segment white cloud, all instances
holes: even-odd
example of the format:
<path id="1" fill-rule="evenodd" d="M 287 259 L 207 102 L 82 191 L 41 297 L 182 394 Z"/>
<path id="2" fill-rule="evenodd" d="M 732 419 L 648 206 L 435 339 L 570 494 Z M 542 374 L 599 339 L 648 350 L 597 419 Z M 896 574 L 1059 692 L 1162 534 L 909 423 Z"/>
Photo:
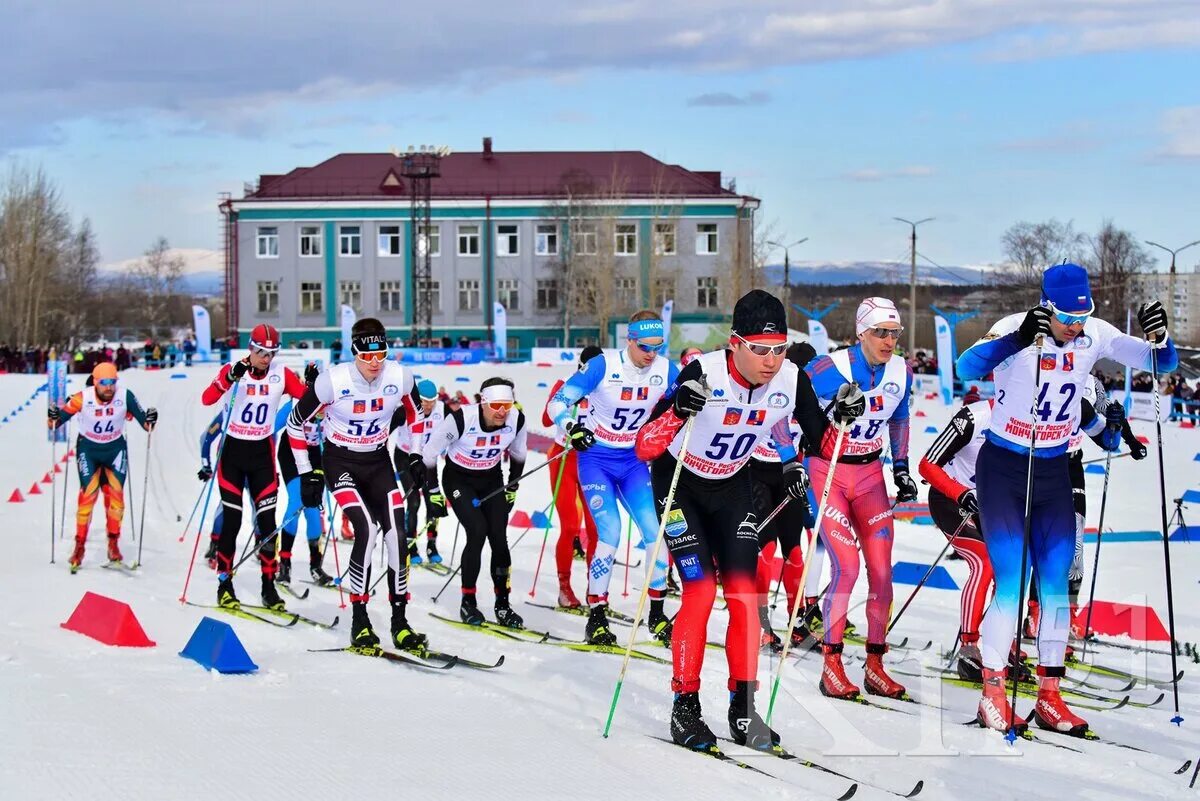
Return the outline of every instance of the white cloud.
<path id="1" fill-rule="evenodd" d="M 1200 106 L 1170 108 L 1165 111 L 1160 119 L 1160 127 L 1165 137 L 1165 142 L 1157 154 L 1159 157 L 1187 159 L 1200 158 Z"/>
<path id="2" fill-rule="evenodd" d="M 922 165 L 910 165 L 888 170 L 875 168 L 863 168 L 846 172 L 842 177 L 849 180 L 859 182 L 876 182 L 895 178 L 926 177 L 934 175 L 936 171 L 933 167 Z"/>
<path id="3" fill-rule="evenodd" d="M 224 263 L 223 254 L 217 250 L 198 248 L 171 248 L 166 252 L 170 258 L 179 257 L 184 261 L 184 275 L 209 273 L 224 271 Z M 129 272 L 142 258 L 138 257 L 103 264 L 99 265 L 100 270 L 111 272 Z"/>

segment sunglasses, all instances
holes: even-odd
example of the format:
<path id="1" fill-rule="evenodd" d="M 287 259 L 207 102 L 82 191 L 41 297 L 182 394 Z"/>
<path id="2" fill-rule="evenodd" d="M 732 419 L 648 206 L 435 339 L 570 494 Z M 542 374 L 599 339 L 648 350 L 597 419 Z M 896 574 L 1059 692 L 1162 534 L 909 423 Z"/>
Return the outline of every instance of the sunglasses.
<path id="1" fill-rule="evenodd" d="M 1047 306 L 1052 312 L 1057 320 L 1065 326 L 1086 323 L 1094 311 L 1094 307 L 1086 312 L 1076 313 L 1071 313 L 1059 311 L 1053 304 L 1047 301 Z"/>
<path id="2" fill-rule="evenodd" d="M 733 336 L 742 342 L 747 349 L 755 356 L 764 357 L 768 355 L 777 356 L 783 356 L 791 343 L 786 342 L 772 346 L 764 345 L 750 342 L 740 335 L 734 334 Z"/>
<path id="3" fill-rule="evenodd" d="M 99 386 L 108 387 L 112 387 L 116 385 L 118 379 L 112 378 L 104 378 L 106 379 L 101 379 L 96 382 Z"/>
<path id="4" fill-rule="evenodd" d="M 631 340 L 636 347 L 646 353 L 658 353 L 662 347 L 661 343 L 653 345 L 641 343 L 635 340 Z"/>
<path id="5" fill-rule="evenodd" d="M 252 354 L 263 356 L 273 356 L 278 350 L 278 348 L 265 348 L 251 345 L 249 349 Z"/>
<path id="6" fill-rule="evenodd" d="M 502 401 L 496 401 L 494 402 L 486 402 L 484 405 L 490 410 L 494 412 L 504 412 L 506 413 L 512 409 L 514 404 L 512 402 Z"/>
<path id="7" fill-rule="evenodd" d="M 883 339 L 892 338 L 899 341 L 904 330 L 903 327 L 891 328 L 876 327 L 868 329 L 873 336 L 879 339 Z"/>
<path id="8" fill-rule="evenodd" d="M 385 349 L 380 351 L 376 351 L 357 353 L 354 355 L 358 359 L 368 363 L 383 363 L 388 357 L 388 353 Z"/>

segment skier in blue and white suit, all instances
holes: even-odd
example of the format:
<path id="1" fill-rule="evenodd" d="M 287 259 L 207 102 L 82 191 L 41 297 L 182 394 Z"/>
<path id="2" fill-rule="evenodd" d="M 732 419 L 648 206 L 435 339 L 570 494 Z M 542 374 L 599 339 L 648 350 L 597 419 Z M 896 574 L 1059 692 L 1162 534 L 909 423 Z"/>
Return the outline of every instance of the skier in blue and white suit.
<path id="1" fill-rule="evenodd" d="M 1085 269 L 1072 263 L 1049 267 L 1043 275 L 1041 304 L 1023 314 L 1013 314 L 999 321 L 984 338 L 963 353 L 956 364 L 959 377 L 967 381 L 981 379 L 994 369 L 996 392 L 992 418 L 976 462 L 977 495 L 985 542 L 995 574 L 995 595 L 981 626 L 984 688 L 977 715 L 983 725 L 1004 731 L 1014 725 L 1004 688 L 1004 670 L 1015 635 L 1025 521 L 1027 469 L 1031 460 L 1033 470 L 1029 550 L 1039 588 L 1042 616 L 1038 637 L 1039 693 L 1034 712 L 1038 726 L 1081 736 L 1088 724 L 1066 707 L 1059 692 L 1069 628 L 1068 574 L 1074 554 L 1075 523 L 1067 451 L 1070 438 L 1080 423 L 1084 388 L 1096 363 L 1106 357 L 1136 369 L 1151 370 L 1151 348 L 1156 348 L 1159 371 L 1175 370 L 1178 358 L 1167 332 L 1167 317 L 1160 303 L 1144 304 L 1136 314 L 1146 339 L 1125 335 L 1109 323 L 1091 317 L 1094 307 Z M 1034 385 L 1038 367 L 1035 340 L 1044 335 L 1040 364 L 1040 384 Z M 1037 431 L 1032 460 L 1028 456 L 1033 424 Z M 1120 429 L 1120 422 L 1109 417 L 1108 424 Z"/>
<path id="2" fill-rule="evenodd" d="M 587 640 L 593 644 L 611 645 L 617 643 L 607 621 L 608 590 L 615 553 L 620 541 L 619 500 L 641 533 L 642 542 L 649 553 L 659 526 L 648 466 L 637 458 L 634 449 L 637 433 L 650 416 L 652 409 L 678 375 L 678 368 L 659 352 L 664 340 L 664 325 L 657 313 L 647 310 L 634 313 L 628 326 L 628 341 L 625 349 L 606 349 L 565 382 L 546 407 L 549 417 L 566 433 L 566 445 L 578 451 L 579 483 L 597 528 L 598 542 L 589 570 Z M 670 642 L 671 624 L 663 609 L 666 592 L 666 552 L 664 548 L 655 564 L 648 565 L 651 608 L 647 622 L 652 633 L 665 644 Z M 590 404 L 587 426 L 573 421 L 570 408 L 586 396 Z"/>

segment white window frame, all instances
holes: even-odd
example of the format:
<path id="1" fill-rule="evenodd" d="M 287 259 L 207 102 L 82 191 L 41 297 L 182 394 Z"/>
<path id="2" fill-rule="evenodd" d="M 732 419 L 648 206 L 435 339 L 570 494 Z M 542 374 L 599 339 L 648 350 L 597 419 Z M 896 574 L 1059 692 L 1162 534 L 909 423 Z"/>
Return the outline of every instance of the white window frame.
<path id="1" fill-rule="evenodd" d="M 664 277 L 660 276 L 655 279 L 654 286 L 654 296 L 653 300 L 654 306 L 660 308 L 664 304 L 666 300 L 675 298 L 677 288 L 677 280 L 673 277 Z"/>
<path id="2" fill-rule="evenodd" d="M 636 223 L 617 223 L 614 227 L 614 254 L 620 256 L 636 256 L 638 252 L 638 227 Z"/>
<path id="3" fill-rule="evenodd" d="M 300 281 L 299 286 L 299 314 L 318 314 L 324 312 L 323 299 L 323 281 Z"/>
<path id="4" fill-rule="evenodd" d="M 716 223 L 697 223 L 697 229 L 695 243 L 695 250 L 697 255 L 717 255 L 719 252 L 719 229 Z"/>
<path id="5" fill-rule="evenodd" d="M 518 279 L 512 278 L 503 278 L 496 281 L 496 300 L 502 304 L 508 312 L 520 312 L 520 283 Z"/>
<path id="6" fill-rule="evenodd" d="M 257 281 L 256 293 L 257 305 L 257 313 L 264 314 L 279 314 L 279 282 L 274 280 Z M 264 298 L 268 301 L 264 304 Z"/>
<path id="7" fill-rule="evenodd" d="M 418 227 L 419 232 L 417 245 L 419 254 L 424 255 L 423 248 L 427 248 L 429 257 L 440 257 L 440 226 L 436 224 L 431 224 L 427 227 L 423 225 Z"/>
<path id="8" fill-rule="evenodd" d="M 536 228 L 535 251 L 536 255 L 543 256 L 554 256 L 558 255 L 559 249 L 558 245 L 559 231 L 557 224 L 538 224 Z"/>
<path id="9" fill-rule="evenodd" d="M 403 282 L 392 280 L 387 280 L 383 281 L 379 281 L 379 308 L 381 312 L 398 312 L 403 310 Z M 393 297 L 395 301 L 394 306 L 392 302 Z"/>
<path id="10" fill-rule="evenodd" d="M 496 228 L 496 256 L 520 256 L 520 226 L 515 223 L 497 223 Z"/>
<path id="11" fill-rule="evenodd" d="M 392 224 L 380 224 L 377 229 L 377 255 L 382 258 L 396 258 L 404 255 L 402 226 Z"/>
<path id="12" fill-rule="evenodd" d="M 665 223 L 657 222 L 654 226 L 654 254 L 661 256 L 672 256 L 677 254 L 677 225 L 672 222 Z"/>
<path id="13" fill-rule="evenodd" d="M 575 242 L 573 244 L 575 255 L 584 256 L 596 255 L 598 252 L 598 234 L 595 226 L 591 224 L 581 224 L 576 232 Z M 590 247 L 584 246 L 590 243 Z"/>
<path id="14" fill-rule="evenodd" d="M 349 306 L 357 311 L 362 309 L 362 283 L 360 280 L 348 279 L 343 279 L 339 281 L 339 297 L 341 304 Z M 357 295 L 357 300 L 353 299 Z"/>
<path id="15" fill-rule="evenodd" d="M 431 279 L 427 282 L 420 280 L 417 283 L 417 292 L 418 298 L 427 291 L 431 296 L 431 305 L 434 312 L 441 313 L 441 284 L 440 279 Z"/>
<path id="16" fill-rule="evenodd" d="M 535 298 L 536 310 L 541 311 L 557 310 L 561 308 L 561 285 L 558 279 L 550 278 L 552 279 L 536 279 L 536 298 Z M 554 301 L 553 305 L 547 305 L 543 303 L 543 298 L 552 295 Z"/>
<path id="17" fill-rule="evenodd" d="M 458 311 L 469 312 L 475 312 L 482 310 L 482 302 L 481 283 L 480 279 L 458 279 Z M 464 307 L 464 294 L 468 302 Z M 470 304 L 473 298 L 473 306 Z"/>
<path id="18" fill-rule="evenodd" d="M 481 256 L 480 237 L 481 228 L 479 224 L 459 224 L 456 231 L 457 237 L 457 255 L 461 257 L 472 258 L 477 258 Z M 474 247 L 474 252 L 470 252 L 469 244 L 473 241 Z M 464 251 L 464 244 L 469 245 Z"/>
<path id="19" fill-rule="evenodd" d="M 713 276 L 701 276 L 696 278 L 696 294 L 697 308 L 702 309 L 712 309 L 719 308 L 719 283 L 717 278 Z M 711 302 L 708 301 L 711 296 Z"/>
<path id="20" fill-rule="evenodd" d="M 362 225 L 344 225 L 339 227 L 339 248 L 338 252 L 341 257 L 358 258 L 362 255 Z"/>
<path id="21" fill-rule="evenodd" d="M 259 226 L 256 230 L 256 256 L 260 259 L 279 259 L 279 241 L 278 226 Z"/>
<path id="22" fill-rule="evenodd" d="M 639 305 L 639 281 L 637 277 L 629 276 L 619 276 L 614 279 L 614 294 L 618 308 L 633 307 Z"/>
<path id="23" fill-rule="evenodd" d="M 323 247 L 323 233 L 320 225 L 314 226 L 300 225 L 298 239 L 298 258 L 321 258 Z"/>

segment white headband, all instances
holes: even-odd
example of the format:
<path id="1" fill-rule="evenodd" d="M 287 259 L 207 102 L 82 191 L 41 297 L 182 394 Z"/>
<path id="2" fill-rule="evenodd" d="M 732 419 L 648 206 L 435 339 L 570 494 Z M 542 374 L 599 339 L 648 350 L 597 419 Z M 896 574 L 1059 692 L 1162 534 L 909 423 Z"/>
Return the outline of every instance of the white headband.
<path id="1" fill-rule="evenodd" d="M 497 403 L 501 402 L 514 403 L 515 401 L 512 387 L 502 384 L 498 384 L 489 386 L 481 390 L 480 394 L 483 402 L 488 403 Z"/>
<path id="2" fill-rule="evenodd" d="M 856 317 L 856 334 L 860 335 L 869 329 L 877 327 L 884 323 L 892 322 L 900 324 L 901 320 L 895 305 L 891 300 L 879 297 L 865 298 L 858 307 Z"/>

